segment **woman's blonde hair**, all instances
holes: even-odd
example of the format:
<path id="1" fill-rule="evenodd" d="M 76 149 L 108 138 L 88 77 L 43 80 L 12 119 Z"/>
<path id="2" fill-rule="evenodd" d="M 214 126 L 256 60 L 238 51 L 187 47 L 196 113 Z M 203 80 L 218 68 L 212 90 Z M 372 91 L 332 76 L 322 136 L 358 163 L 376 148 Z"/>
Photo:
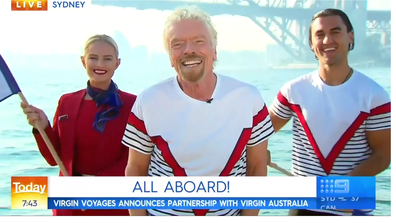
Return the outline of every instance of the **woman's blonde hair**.
<path id="1" fill-rule="evenodd" d="M 118 46 L 114 39 L 111 37 L 105 34 L 96 34 L 98 35 L 94 35 L 89 38 L 88 39 L 85 43 L 84 48 L 84 54 L 85 54 L 89 46 L 93 43 L 98 41 L 102 41 L 107 43 L 111 45 L 114 49 L 116 54 L 117 59 L 119 57 L 119 53 Z"/>
<path id="2" fill-rule="evenodd" d="M 167 53 L 169 54 L 170 50 L 169 41 L 169 36 L 171 29 L 174 24 L 174 23 L 186 20 L 197 20 L 201 21 L 205 23 L 209 30 L 211 41 L 212 46 L 216 48 L 217 46 L 217 32 L 212 21 L 210 16 L 208 14 L 201 10 L 196 6 L 191 5 L 187 5 L 187 6 L 180 7 L 173 11 L 172 14 L 167 17 L 164 27 L 163 34 L 163 41 L 164 47 Z"/>

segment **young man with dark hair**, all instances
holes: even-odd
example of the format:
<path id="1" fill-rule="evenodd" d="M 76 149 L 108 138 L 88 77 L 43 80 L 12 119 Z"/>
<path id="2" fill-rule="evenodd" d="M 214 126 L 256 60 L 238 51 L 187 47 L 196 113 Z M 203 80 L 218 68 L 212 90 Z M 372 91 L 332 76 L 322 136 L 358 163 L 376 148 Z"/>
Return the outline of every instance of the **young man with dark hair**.
<path id="1" fill-rule="evenodd" d="M 293 150 L 292 154 L 293 164 L 292 171 L 295 176 L 322 176 L 335 175 L 358 176 L 374 176 L 387 169 L 390 163 L 391 112 L 390 98 L 387 92 L 376 82 L 360 72 L 351 68 L 348 62 L 348 52 L 354 49 L 354 34 L 352 25 L 348 17 L 343 11 L 336 9 L 326 9 L 313 16 L 309 34 L 310 47 L 319 63 L 319 69 L 290 81 L 282 87 L 270 108 L 270 114 L 275 131 L 279 131 L 293 116 Z M 358 210 L 291 210 L 289 215 L 350 215 Z M 372 210 L 359 210 L 359 212 L 369 216 Z"/>

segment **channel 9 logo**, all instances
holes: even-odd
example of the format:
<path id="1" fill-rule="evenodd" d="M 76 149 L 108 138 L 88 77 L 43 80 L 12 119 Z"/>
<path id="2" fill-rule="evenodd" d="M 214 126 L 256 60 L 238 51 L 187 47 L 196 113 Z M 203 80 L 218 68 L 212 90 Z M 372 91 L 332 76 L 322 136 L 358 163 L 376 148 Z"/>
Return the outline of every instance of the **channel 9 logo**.
<path id="1" fill-rule="evenodd" d="M 11 0 L 11 10 L 14 11 L 47 11 L 48 9 L 48 0 Z"/>
<path id="2" fill-rule="evenodd" d="M 345 194 L 349 193 L 349 186 L 350 188 L 349 180 L 345 179 L 327 180 L 322 180 L 324 179 L 320 180 L 320 193 L 333 194 Z"/>
<path id="3" fill-rule="evenodd" d="M 11 209 L 48 209 L 48 181 L 47 177 L 11 177 Z"/>

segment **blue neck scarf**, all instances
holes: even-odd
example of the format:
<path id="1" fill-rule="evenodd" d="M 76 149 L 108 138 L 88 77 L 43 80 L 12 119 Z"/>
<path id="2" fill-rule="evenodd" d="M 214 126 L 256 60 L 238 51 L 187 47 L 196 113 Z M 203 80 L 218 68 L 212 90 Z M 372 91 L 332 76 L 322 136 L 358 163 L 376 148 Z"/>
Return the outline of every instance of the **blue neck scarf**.
<path id="1" fill-rule="evenodd" d="M 90 85 L 89 80 L 87 84 L 87 90 L 86 88 L 87 93 L 97 105 L 98 110 L 97 111 L 93 125 L 93 127 L 97 132 L 103 133 L 105 129 L 106 122 L 114 119 L 119 116 L 120 108 L 123 104 L 120 97 L 118 93 L 118 87 L 112 80 L 108 90 L 105 91 L 100 89 L 94 88 Z"/>

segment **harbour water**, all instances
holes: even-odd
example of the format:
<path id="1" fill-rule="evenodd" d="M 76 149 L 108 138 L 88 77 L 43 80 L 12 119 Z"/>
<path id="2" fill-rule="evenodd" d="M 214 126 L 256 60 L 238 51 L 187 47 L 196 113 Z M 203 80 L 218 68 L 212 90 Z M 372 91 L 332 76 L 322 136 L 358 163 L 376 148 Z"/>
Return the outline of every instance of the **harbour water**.
<path id="1" fill-rule="evenodd" d="M 50 210 L 33 211 L 29 210 L 10 210 L 10 176 L 57 176 L 58 168 L 49 166 L 42 157 L 37 148 L 29 126 L 19 106 L 20 100 L 16 95 L 0 104 L 0 117 L 2 117 L 0 128 L 0 215 L 52 215 Z M 36 71 L 12 69 L 15 77 L 19 84 L 29 103 L 41 108 L 46 112 L 51 120 L 59 98 L 62 94 L 84 88 L 86 84 L 86 77 L 83 68 L 75 70 L 34 70 Z M 230 69 L 226 70 L 219 68 L 219 73 L 231 76 L 254 85 L 259 88 L 267 104 L 270 104 L 283 84 L 289 80 L 308 72 L 309 70 L 266 71 L 262 70 L 236 70 Z M 172 75 L 172 69 L 160 72 L 138 72 L 125 69 L 117 72 L 114 78 L 115 81 L 122 90 L 137 94 L 147 87 Z M 269 145 L 271 152 L 272 160 L 285 169 L 291 169 L 292 136 L 290 122 L 284 129 L 271 138 Z M 377 208 L 374 215 L 390 215 L 390 179 L 391 173 L 389 168 L 377 177 Z M 390 93 L 391 86 L 390 75 L 390 68 L 358 69 L 372 78 L 384 87 Z M 288 210 L 261 210 L 260 215 L 286 215 Z M 280 172 L 270 169 L 269 176 L 280 176 Z"/>

